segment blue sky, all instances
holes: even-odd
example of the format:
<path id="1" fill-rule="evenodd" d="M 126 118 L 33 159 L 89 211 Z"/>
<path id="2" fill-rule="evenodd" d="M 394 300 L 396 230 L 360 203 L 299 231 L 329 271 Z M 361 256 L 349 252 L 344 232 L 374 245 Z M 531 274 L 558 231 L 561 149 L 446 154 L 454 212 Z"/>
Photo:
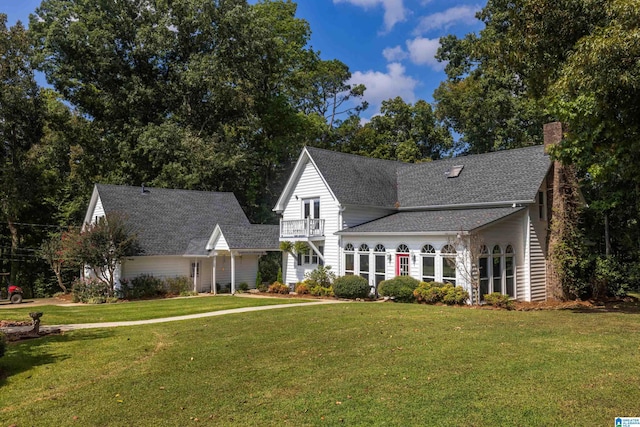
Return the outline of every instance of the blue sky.
<path id="1" fill-rule="evenodd" d="M 352 83 L 364 83 L 367 87 L 365 98 L 371 106 L 363 115 L 366 119 L 378 112 L 381 101 L 398 96 L 411 103 L 421 99 L 431 102 L 433 91 L 445 77 L 443 66 L 433 58 L 438 46 L 439 37 L 449 34 L 463 35 L 469 32 L 478 32 L 482 27 L 482 23 L 473 17 L 487 2 L 467 0 L 298 0 L 298 17 L 309 21 L 312 30 L 311 45 L 315 50 L 319 50 L 323 59 L 339 59 L 348 65 L 352 73 Z M 28 23 L 28 15 L 40 4 L 40 0 L 0 0 L 0 12 L 7 14 L 10 26 L 18 20 Z"/>

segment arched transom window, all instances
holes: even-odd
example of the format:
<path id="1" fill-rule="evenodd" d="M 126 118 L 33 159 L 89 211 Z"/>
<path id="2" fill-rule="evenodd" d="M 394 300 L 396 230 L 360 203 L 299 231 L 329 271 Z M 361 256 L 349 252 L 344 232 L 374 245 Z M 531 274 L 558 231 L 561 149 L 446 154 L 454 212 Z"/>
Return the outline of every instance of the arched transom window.
<path id="1" fill-rule="evenodd" d="M 435 249 L 431 244 L 426 244 L 421 248 L 422 260 L 422 281 L 426 282 L 430 282 L 435 281 Z"/>

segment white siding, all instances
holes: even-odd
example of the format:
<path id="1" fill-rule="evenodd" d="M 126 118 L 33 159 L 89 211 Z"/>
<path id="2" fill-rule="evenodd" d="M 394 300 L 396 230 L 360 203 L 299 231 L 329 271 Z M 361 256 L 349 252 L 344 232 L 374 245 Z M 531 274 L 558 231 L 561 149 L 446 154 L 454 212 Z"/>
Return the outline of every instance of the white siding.
<path id="1" fill-rule="evenodd" d="M 530 273 L 531 301 L 542 301 L 546 299 L 546 221 L 540 221 L 537 217 L 537 211 L 532 213 L 529 226 L 530 240 Z"/>
<path id="2" fill-rule="evenodd" d="M 334 233 L 339 230 L 340 218 L 340 213 L 337 202 L 323 181 L 320 175 L 312 163 L 308 162 L 305 166 L 282 214 L 282 220 L 290 220 L 303 219 L 303 199 L 320 198 L 320 218 L 325 220 L 324 233 L 325 237 L 324 241 L 314 241 L 315 244 L 324 246 L 325 265 L 332 266 L 332 270 L 338 272 L 340 267 L 338 254 L 339 238 Z M 306 265 L 298 266 L 295 258 L 288 254 L 283 270 L 283 279 L 287 284 L 295 283 L 304 279 L 304 274 L 315 269 L 318 265 Z"/>
<path id="3" fill-rule="evenodd" d="M 140 256 L 125 259 L 122 264 L 122 278 L 129 280 L 144 274 L 153 276 L 162 279 L 184 276 L 189 277 L 191 260 L 180 256 Z"/>
<path id="4" fill-rule="evenodd" d="M 122 278 L 129 280 L 144 274 L 150 275 L 162 279 L 177 277 L 187 277 L 192 283 L 191 270 L 191 264 L 196 262 L 196 258 L 191 258 L 179 256 L 150 256 L 127 258 L 122 265 Z M 254 288 L 258 269 L 258 255 L 243 255 L 235 257 L 236 279 L 236 289 L 242 281 L 247 283 L 250 288 Z M 212 274 L 213 262 L 211 258 L 198 258 L 197 260 L 200 264 L 197 280 L 197 291 L 202 292 L 210 292 L 212 288 Z M 231 261 L 229 256 L 219 255 L 216 261 L 216 282 L 223 286 L 230 284 L 231 280 Z"/>
<path id="5" fill-rule="evenodd" d="M 99 218 L 105 216 L 103 205 L 99 196 L 98 196 L 97 200 L 93 214 L 91 218 L 91 223 L 95 223 L 97 218 Z"/>
<path id="6" fill-rule="evenodd" d="M 499 245 L 504 253 L 507 245 L 512 245 L 515 253 L 515 260 L 516 268 L 515 272 L 516 292 L 516 298 L 519 300 L 529 301 L 530 297 L 528 289 L 528 274 L 527 270 L 528 266 L 526 255 L 526 235 L 527 213 L 523 213 L 514 215 L 491 226 L 483 230 L 479 233 L 482 244 L 486 245 L 490 253 L 495 245 Z"/>

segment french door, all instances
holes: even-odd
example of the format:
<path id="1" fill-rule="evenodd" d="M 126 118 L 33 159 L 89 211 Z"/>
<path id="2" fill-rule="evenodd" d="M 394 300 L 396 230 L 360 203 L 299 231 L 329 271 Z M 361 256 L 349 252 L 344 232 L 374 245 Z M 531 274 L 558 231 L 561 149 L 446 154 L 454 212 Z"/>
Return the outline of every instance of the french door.
<path id="1" fill-rule="evenodd" d="M 396 275 L 399 276 L 407 276 L 410 274 L 409 269 L 409 254 L 397 254 L 396 257 Z"/>

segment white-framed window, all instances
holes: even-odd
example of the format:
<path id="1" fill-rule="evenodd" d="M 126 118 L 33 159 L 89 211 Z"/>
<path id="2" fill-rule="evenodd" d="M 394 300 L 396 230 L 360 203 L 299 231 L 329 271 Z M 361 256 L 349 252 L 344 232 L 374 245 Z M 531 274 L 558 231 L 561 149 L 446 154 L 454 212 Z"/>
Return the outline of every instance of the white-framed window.
<path id="1" fill-rule="evenodd" d="M 410 275 L 409 252 L 410 252 L 408 246 L 405 244 L 400 244 L 396 249 L 396 276 L 406 276 Z"/>
<path id="2" fill-rule="evenodd" d="M 363 243 L 360 246 L 358 250 L 359 254 L 359 275 L 364 278 L 368 281 L 369 280 L 370 262 L 370 258 L 369 249 L 368 245 Z"/>
<path id="3" fill-rule="evenodd" d="M 503 263 L 502 250 L 499 245 L 495 245 L 492 250 L 492 292 L 504 293 L 503 272 Z"/>
<path id="4" fill-rule="evenodd" d="M 488 248 L 485 245 L 481 245 L 478 263 L 479 272 L 478 270 L 480 284 L 479 295 L 481 300 L 483 300 L 485 295 L 489 294 L 489 258 Z"/>
<path id="5" fill-rule="evenodd" d="M 320 218 L 320 198 L 311 198 L 302 200 L 303 208 L 303 218 L 307 218 L 318 219 Z"/>
<path id="6" fill-rule="evenodd" d="M 443 275 L 442 281 L 445 283 L 450 283 L 455 286 L 456 284 L 456 261 L 457 253 L 453 245 L 447 244 L 441 250 L 442 275 Z"/>
<path id="7" fill-rule="evenodd" d="M 347 243 L 344 248 L 345 266 L 345 275 L 353 275 L 355 271 L 355 261 L 354 263 L 355 257 L 355 249 L 352 243 Z"/>
<path id="8" fill-rule="evenodd" d="M 302 253 L 298 253 L 298 265 L 306 264 L 309 265 L 323 265 L 323 263 L 316 252 L 310 247 L 306 252 Z M 324 246 L 318 246 L 318 250 L 322 255 L 323 253 Z"/>
<path id="9" fill-rule="evenodd" d="M 386 267 L 385 256 L 386 250 L 385 246 L 381 244 L 377 244 L 374 248 L 374 268 L 375 282 L 376 288 L 381 281 L 385 280 L 386 271 Z"/>
<path id="10" fill-rule="evenodd" d="M 422 268 L 422 281 L 427 282 L 431 282 L 435 281 L 435 256 L 436 252 L 434 247 L 430 244 L 426 244 L 421 248 Z"/>
<path id="11" fill-rule="evenodd" d="M 505 274 L 506 294 L 513 298 L 516 296 L 515 287 L 515 255 L 512 245 L 507 245 L 505 252 Z"/>
<path id="12" fill-rule="evenodd" d="M 546 192 L 542 190 L 538 192 L 537 202 L 538 210 L 538 216 L 539 220 L 544 221 L 546 220 L 547 214 L 546 216 L 547 210 Z"/>
<path id="13" fill-rule="evenodd" d="M 195 274 L 196 277 L 200 277 L 200 262 L 192 262 L 191 265 L 190 273 L 190 277 L 193 278 Z"/>

